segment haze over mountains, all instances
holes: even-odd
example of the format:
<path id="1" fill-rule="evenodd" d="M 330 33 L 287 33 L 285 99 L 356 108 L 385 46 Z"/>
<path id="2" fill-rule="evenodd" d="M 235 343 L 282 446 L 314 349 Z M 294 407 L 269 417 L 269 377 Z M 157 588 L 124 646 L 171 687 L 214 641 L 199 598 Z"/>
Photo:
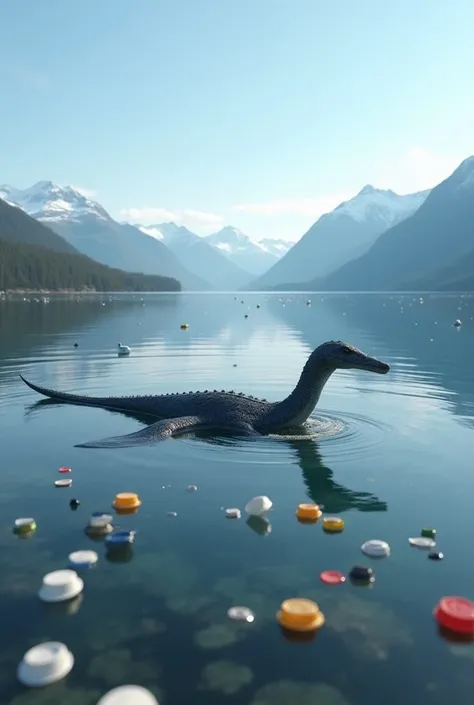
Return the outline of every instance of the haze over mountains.
<path id="1" fill-rule="evenodd" d="M 0 198 L 23 211 L 49 228 L 50 238 L 59 235 L 64 248 L 72 248 L 101 263 L 124 270 L 171 277 L 181 282 L 183 289 L 212 290 L 293 288 L 343 291 L 413 289 L 461 288 L 474 289 L 474 275 L 468 263 L 474 263 L 474 157 L 469 157 L 446 179 L 433 189 L 407 195 L 399 195 L 390 190 L 381 190 L 368 185 L 351 199 L 319 218 L 295 245 L 277 238 L 255 242 L 236 228 L 228 226 L 209 236 L 199 236 L 181 225 L 166 223 L 145 226 L 118 222 L 100 205 L 70 186 L 58 186 L 49 181 L 41 181 L 24 191 L 10 186 L 0 186 Z"/>

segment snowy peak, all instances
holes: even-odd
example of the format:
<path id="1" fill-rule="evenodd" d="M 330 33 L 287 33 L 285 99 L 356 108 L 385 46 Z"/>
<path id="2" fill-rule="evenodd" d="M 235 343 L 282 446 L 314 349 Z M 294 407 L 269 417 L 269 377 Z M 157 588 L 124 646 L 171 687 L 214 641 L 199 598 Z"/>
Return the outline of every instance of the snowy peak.
<path id="1" fill-rule="evenodd" d="M 366 185 L 353 199 L 342 203 L 333 211 L 321 218 L 336 218 L 342 216 L 347 216 L 359 223 L 371 222 L 383 225 L 387 229 L 410 216 L 419 208 L 426 199 L 431 190 L 405 195 L 399 195 L 392 191 L 376 189 L 370 185 Z"/>
<path id="2" fill-rule="evenodd" d="M 6 185 L 0 186 L 0 197 L 19 207 L 29 215 L 41 221 L 51 221 L 55 222 L 80 220 L 86 216 L 94 217 L 104 220 L 110 219 L 109 215 L 99 204 L 83 195 L 80 191 L 70 186 L 61 186 L 49 181 L 40 181 L 28 188 L 23 190 Z"/>
<path id="3" fill-rule="evenodd" d="M 174 247 L 179 245 L 184 246 L 194 245 L 201 242 L 201 238 L 196 234 L 189 230 L 184 226 L 180 226 L 173 222 L 154 224 L 146 226 L 140 225 L 135 226 L 144 233 L 161 241 L 165 244 Z"/>

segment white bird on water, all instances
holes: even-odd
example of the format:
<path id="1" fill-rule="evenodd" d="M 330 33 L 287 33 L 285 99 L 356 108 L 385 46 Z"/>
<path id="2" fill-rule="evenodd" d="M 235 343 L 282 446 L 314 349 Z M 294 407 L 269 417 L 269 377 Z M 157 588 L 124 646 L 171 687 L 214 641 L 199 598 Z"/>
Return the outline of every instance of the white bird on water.
<path id="1" fill-rule="evenodd" d="M 121 356 L 125 356 L 130 354 L 131 350 L 132 349 L 128 346 L 126 345 L 122 345 L 119 341 L 118 346 L 118 355 Z"/>

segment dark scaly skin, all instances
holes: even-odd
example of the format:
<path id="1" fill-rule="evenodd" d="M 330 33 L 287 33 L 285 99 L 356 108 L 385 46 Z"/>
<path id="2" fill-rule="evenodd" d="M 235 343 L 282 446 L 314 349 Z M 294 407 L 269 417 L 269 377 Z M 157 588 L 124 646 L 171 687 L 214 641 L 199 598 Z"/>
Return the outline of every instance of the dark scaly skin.
<path id="1" fill-rule="evenodd" d="M 244 436 L 258 436 L 281 431 L 286 428 L 301 426 L 313 412 L 326 382 L 336 369 L 358 369 L 384 374 L 390 369 L 387 364 L 365 354 L 353 346 L 340 341 L 329 341 L 316 348 L 308 358 L 296 387 L 287 398 L 279 402 L 271 402 L 233 391 L 208 391 L 158 395 L 119 397 L 90 397 L 55 391 L 33 384 L 20 375 L 23 381 L 34 391 L 61 402 L 146 414 L 160 420 L 134 433 L 82 444 L 78 447 L 93 447 L 97 448 L 122 447 L 154 443 L 180 433 L 198 430 L 221 430 Z"/>

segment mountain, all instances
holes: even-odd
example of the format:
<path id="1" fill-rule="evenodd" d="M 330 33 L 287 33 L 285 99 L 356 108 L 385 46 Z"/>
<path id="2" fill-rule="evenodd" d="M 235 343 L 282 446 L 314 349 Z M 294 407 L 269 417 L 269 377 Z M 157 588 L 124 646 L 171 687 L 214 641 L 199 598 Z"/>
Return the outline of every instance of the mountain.
<path id="1" fill-rule="evenodd" d="M 364 255 L 342 267 L 323 280 L 322 287 L 329 290 L 383 290 L 412 289 L 424 279 L 431 281 L 433 285 L 447 276 L 455 277 L 456 259 L 471 256 L 474 244 L 474 155 L 467 159 L 445 180 L 433 189 L 418 210 L 410 217 L 384 232 Z"/>
<path id="2" fill-rule="evenodd" d="M 233 261 L 226 257 L 224 253 L 213 247 L 207 238 L 203 238 L 192 232 L 185 227 L 170 222 L 148 226 L 137 226 L 144 233 L 164 243 L 169 250 L 174 253 L 183 265 L 189 269 L 199 272 L 202 277 L 216 288 L 221 290 L 238 289 L 250 282 L 251 276 Z"/>
<path id="3" fill-rule="evenodd" d="M 177 280 L 159 276 L 148 276 L 126 272 L 104 266 L 77 252 L 59 236 L 18 208 L 0 199 L 0 290 L 16 289 L 20 288 L 38 290 L 78 290 L 85 289 L 101 291 L 180 291 L 181 287 Z"/>
<path id="4" fill-rule="evenodd" d="M 201 290 L 212 289 L 211 285 L 199 276 L 185 268 L 175 255 L 162 243 L 146 235 L 134 226 L 116 222 L 101 205 L 85 196 L 71 186 L 59 186 L 49 181 L 40 181 L 31 187 L 23 190 L 5 185 L 0 187 L 0 197 L 20 208 L 33 218 L 47 225 L 77 250 L 91 258 L 106 265 L 127 271 L 168 276 L 179 280 L 184 288 Z"/>
<path id="5" fill-rule="evenodd" d="M 297 284 L 304 283 L 314 279 L 327 276 L 341 266 L 366 252 L 384 231 L 413 214 L 427 198 L 429 191 L 401 196 L 389 190 L 378 190 L 369 185 L 363 188 L 354 198 L 341 204 L 331 212 L 322 216 L 318 220 L 306 233 L 267 273 L 252 283 L 252 289 L 274 287 L 291 282 Z"/>
<path id="6" fill-rule="evenodd" d="M 224 255 L 227 259 L 254 276 L 260 275 L 273 266 L 289 247 L 291 243 L 269 239 L 255 243 L 246 235 L 234 227 L 227 226 L 219 231 L 204 238 L 207 243 Z"/>
<path id="7" fill-rule="evenodd" d="M 2 199 L 0 190 L 0 237 L 4 240 L 11 241 L 15 243 L 34 244 L 42 246 L 58 252 L 63 252 L 73 254 L 78 254 L 78 251 L 62 238 L 47 227 L 27 215 L 24 211 L 10 203 Z"/>

